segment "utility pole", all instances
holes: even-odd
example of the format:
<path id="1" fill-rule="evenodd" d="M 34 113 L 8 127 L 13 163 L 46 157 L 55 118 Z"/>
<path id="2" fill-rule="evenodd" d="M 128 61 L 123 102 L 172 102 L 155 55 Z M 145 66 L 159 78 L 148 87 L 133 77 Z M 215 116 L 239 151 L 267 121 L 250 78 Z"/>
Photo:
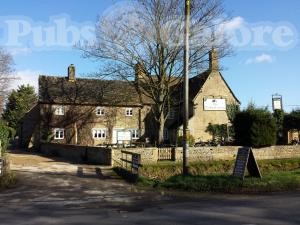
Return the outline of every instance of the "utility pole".
<path id="1" fill-rule="evenodd" d="M 189 144 L 187 139 L 189 128 L 188 129 L 189 113 L 189 45 L 190 23 L 190 0 L 185 0 L 185 22 L 184 43 L 184 97 L 183 106 L 184 104 L 183 111 L 183 174 L 184 176 L 188 175 L 189 171 L 188 167 L 189 149 Z"/>

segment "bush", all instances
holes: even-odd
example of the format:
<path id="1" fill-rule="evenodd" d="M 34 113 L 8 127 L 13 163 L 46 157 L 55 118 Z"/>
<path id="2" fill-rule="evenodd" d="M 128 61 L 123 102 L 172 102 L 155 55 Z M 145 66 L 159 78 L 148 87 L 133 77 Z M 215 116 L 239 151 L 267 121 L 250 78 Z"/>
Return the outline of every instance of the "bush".
<path id="1" fill-rule="evenodd" d="M 228 131 L 227 124 L 212 124 L 210 122 L 206 129 L 206 133 L 207 132 L 212 135 L 213 139 L 219 142 L 227 140 L 229 135 Z"/>
<path id="2" fill-rule="evenodd" d="M 290 113 L 285 115 L 283 121 L 283 125 L 285 130 L 287 131 L 293 129 L 300 130 L 300 110 L 295 110 Z"/>
<path id="3" fill-rule="evenodd" d="M 9 127 L 7 127 L 3 121 L 0 121 L 0 139 L 2 148 L 2 152 L 4 148 L 5 150 L 8 144 L 12 134 L 13 134 L 12 131 Z"/>
<path id="4" fill-rule="evenodd" d="M 259 109 L 254 107 L 250 107 L 245 110 L 238 113 L 237 114 L 234 120 L 235 139 L 237 144 L 239 145 L 257 147 L 263 147 L 270 146 L 276 144 L 276 139 L 277 133 L 276 122 L 271 113 L 264 109 Z"/>
<path id="5" fill-rule="evenodd" d="M 195 138 L 190 134 L 187 134 L 187 139 L 189 146 L 194 146 L 195 142 Z M 182 147 L 183 136 L 178 136 L 177 141 L 178 146 Z"/>

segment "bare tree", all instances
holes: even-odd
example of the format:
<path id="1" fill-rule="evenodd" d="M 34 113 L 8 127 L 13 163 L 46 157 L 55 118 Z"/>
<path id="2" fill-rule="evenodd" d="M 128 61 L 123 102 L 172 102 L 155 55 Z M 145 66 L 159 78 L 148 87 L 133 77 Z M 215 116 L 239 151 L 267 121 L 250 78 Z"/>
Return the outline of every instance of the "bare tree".
<path id="1" fill-rule="evenodd" d="M 125 80 L 132 84 L 142 96 L 145 96 L 153 102 L 152 112 L 158 127 L 157 140 L 160 144 L 163 140 L 164 125 L 172 103 L 171 98 L 173 92 L 182 81 L 183 67 L 183 57 L 184 47 L 183 43 L 184 25 L 184 0 L 132 0 L 112 10 L 107 14 L 101 17 L 96 24 L 96 39 L 92 42 L 81 43 L 77 46 L 84 52 L 85 57 L 101 60 L 101 76 Z M 224 17 L 223 8 L 220 0 L 192 0 L 190 47 L 190 68 L 192 76 L 200 74 L 204 69 L 207 64 L 207 60 L 206 53 L 214 46 L 219 52 L 219 57 L 224 56 L 228 49 L 227 41 L 223 38 L 220 42 L 220 37 L 216 31 L 218 26 L 225 21 Z"/>
<path id="2" fill-rule="evenodd" d="M 7 95 L 9 90 L 9 86 L 11 82 L 16 78 L 12 76 L 13 68 L 13 60 L 12 56 L 8 53 L 2 48 L 0 46 L 0 114 L 2 111 L 3 107 L 5 98 Z"/>

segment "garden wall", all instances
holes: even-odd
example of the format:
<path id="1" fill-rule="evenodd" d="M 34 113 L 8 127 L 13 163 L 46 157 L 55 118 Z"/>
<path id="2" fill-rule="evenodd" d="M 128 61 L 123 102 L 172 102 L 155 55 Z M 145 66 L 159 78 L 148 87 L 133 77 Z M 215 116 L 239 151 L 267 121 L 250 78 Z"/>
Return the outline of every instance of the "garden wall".
<path id="1" fill-rule="evenodd" d="M 46 144 L 41 144 L 40 149 L 40 151 L 44 154 L 51 156 L 55 156 L 64 158 L 73 162 L 80 163 L 87 163 L 96 164 L 107 165 L 111 165 L 112 158 L 111 153 L 111 149 L 109 148 L 94 147 L 88 146 L 69 145 L 48 143 Z"/>
<path id="2" fill-rule="evenodd" d="M 192 162 L 198 161 L 219 160 L 235 160 L 239 146 L 221 146 L 219 147 L 193 147 L 189 148 L 189 161 Z M 273 146 L 264 148 L 252 149 L 257 160 L 270 159 L 277 159 L 300 158 L 300 145 L 285 145 L 283 146 Z M 142 164 L 150 164 L 158 162 L 158 148 L 127 148 L 126 151 L 142 154 L 141 155 Z M 120 164 L 121 153 L 121 149 L 113 149 L 112 157 L 114 166 Z M 172 150 L 175 157 L 175 161 L 182 161 L 182 148 L 175 148 Z"/>
<path id="3" fill-rule="evenodd" d="M 122 155 L 121 151 L 124 150 L 131 152 L 140 154 L 141 158 L 142 164 L 151 164 L 156 163 L 159 159 L 158 148 L 137 148 L 115 149 L 96 147 L 58 144 L 42 144 L 40 149 L 43 154 L 61 157 L 74 162 L 83 162 L 97 164 L 118 166 L 122 165 L 121 161 Z M 193 147 L 189 148 L 189 162 L 215 160 L 235 160 L 239 146 L 221 146 L 219 147 Z M 274 146 L 252 150 L 257 160 L 268 159 L 300 158 L 300 145 L 286 145 L 284 146 Z M 182 148 L 172 148 L 172 159 L 176 161 L 182 161 Z"/>

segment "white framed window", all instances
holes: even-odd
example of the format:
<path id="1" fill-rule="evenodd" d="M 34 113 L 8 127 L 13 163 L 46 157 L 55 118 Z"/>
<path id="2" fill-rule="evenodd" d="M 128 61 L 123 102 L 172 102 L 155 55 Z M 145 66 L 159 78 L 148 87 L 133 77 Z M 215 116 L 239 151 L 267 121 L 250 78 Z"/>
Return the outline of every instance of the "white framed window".
<path id="1" fill-rule="evenodd" d="M 106 139 L 107 135 L 107 129 L 97 128 L 96 128 L 92 130 L 93 138 L 96 139 Z"/>
<path id="2" fill-rule="evenodd" d="M 99 116 L 104 116 L 105 112 L 104 108 L 100 107 L 97 107 L 96 110 L 96 115 Z"/>
<path id="3" fill-rule="evenodd" d="M 57 115 L 64 115 L 65 114 L 65 110 L 64 106 L 55 106 L 54 114 Z"/>
<path id="4" fill-rule="evenodd" d="M 60 128 L 55 128 L 54 131 L 54 139 L 56 140 L 60 140 L 64 139 L 64 129 Z"/>
<path id="5" fill-rule="evenodd" d="M 139 131 L 138 129 L 132 129 L 131 131 L 131 135 L 132 139 L 139 139 L 140 136 Z"/>
<path id="6" fill-rule="evenodd" d="M 133 114 L 133 109 L 131 108 L 126 108 L 125 113 L 126 116 L 132 116 Z"/>

